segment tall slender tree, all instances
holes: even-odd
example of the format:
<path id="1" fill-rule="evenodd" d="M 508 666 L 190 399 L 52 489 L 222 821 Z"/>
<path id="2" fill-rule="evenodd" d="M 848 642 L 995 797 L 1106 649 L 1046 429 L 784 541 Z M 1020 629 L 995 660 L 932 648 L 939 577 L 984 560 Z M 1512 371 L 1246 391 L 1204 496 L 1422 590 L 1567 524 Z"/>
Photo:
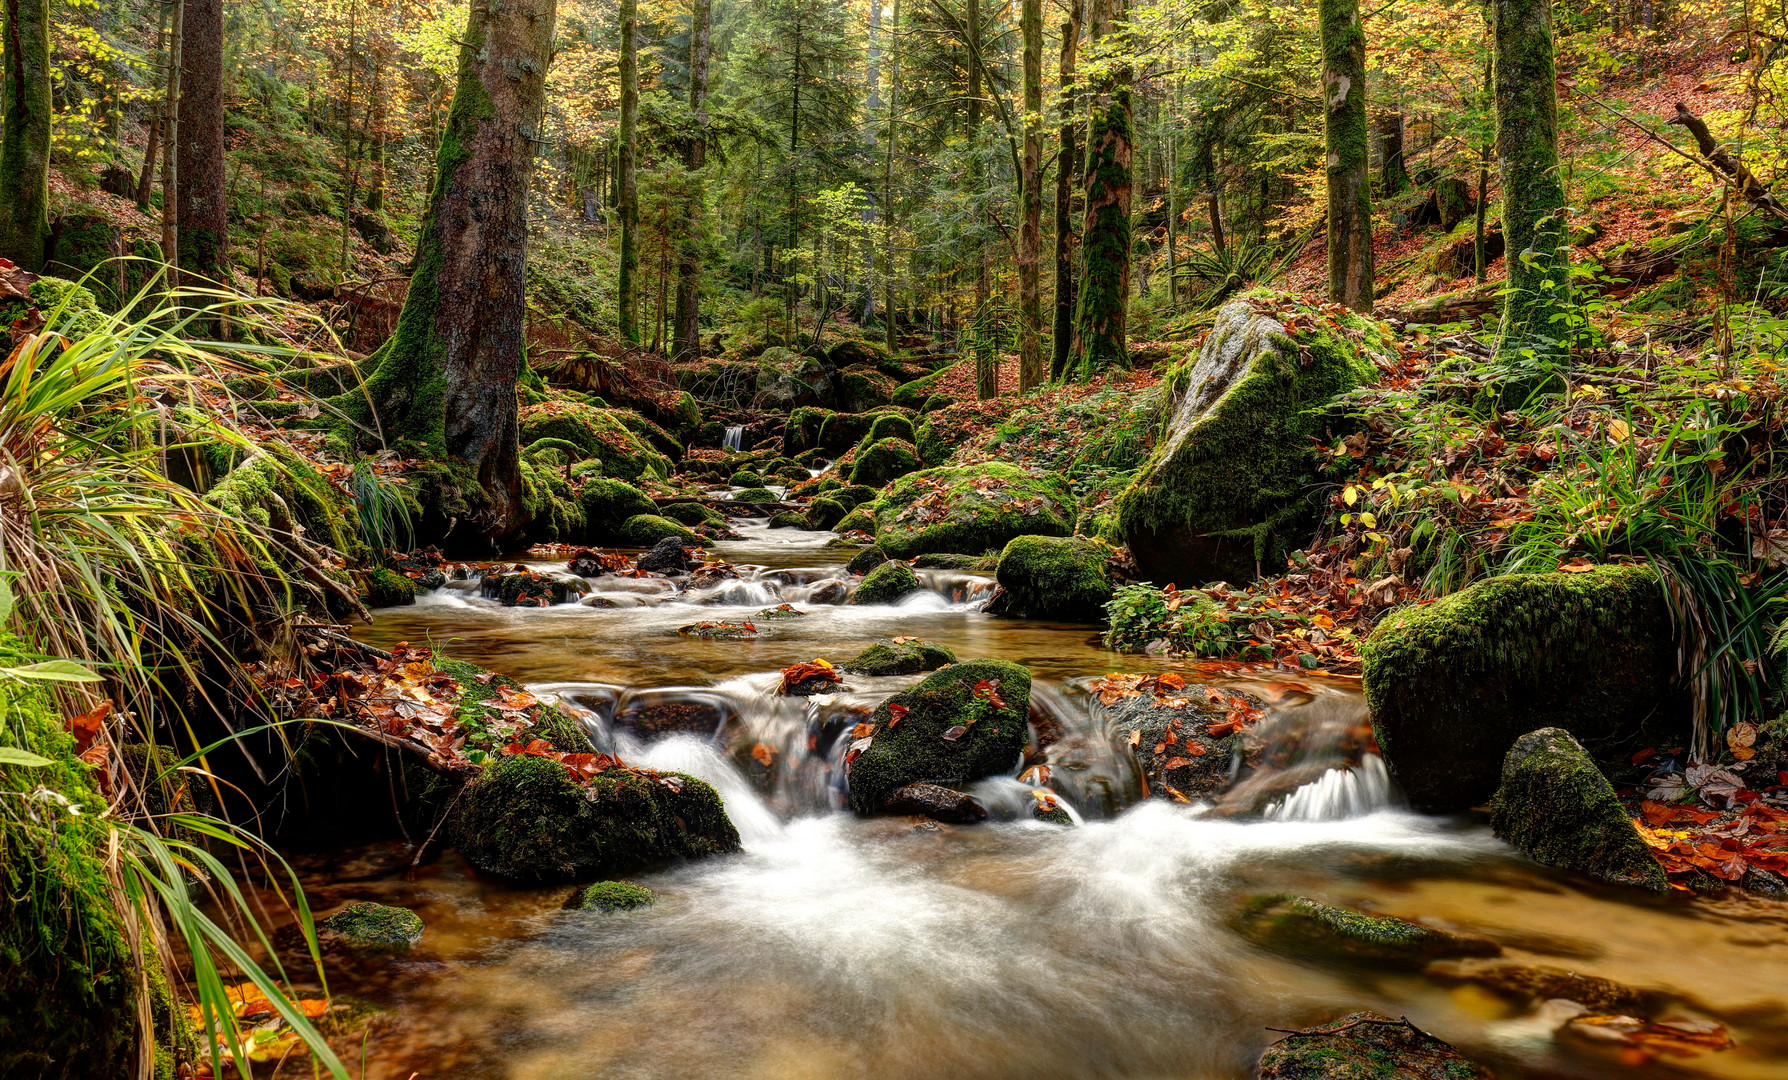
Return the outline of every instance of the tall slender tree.
<path id="1" fill-rule="evenodd" d="M 1519 398 L 1550 383 L 1553 370 L 1569 356 L 1559 318 L 1570 297 L 1564 192 L 1558 166 L 1556 80 L 1551 0 L 1492 0 L 1496 128 L 1496 147 L 1502 188 L 1507 284 L 1494 356 L 1506 365 L 1528 371 L 1509 388 Z"/>
<path id="2" fill-rule="evenodd" d="M 1323 60 L 1322 83 L 1326 156 L 1329 299 L 1358 311 L 1371 312 L 1374 300 L 1368 127 L 1366 109 L 1365 39 L 1356 0 L 1319 0 L 1319 19 Z"/>
<path id="3" fill-rule="evenodd" d="M 703 211 L 704 195 L 698 177 L 706 162 L 707 144 L 709 67 L 711 52 L 711 0 L 693 0 L 691 10 L 690 55 L 689 65 L 690 101 L 695 127 L 686 150 L 685 165 L 688 171 L 688 197 L 683 225 L 683 239 L 678 254 L 674 352 L 679 359 L 695 359 L 700 355 L 699 222 Z"/>
<path id="4" fill-rule="evenodd" d="M 48 172 L 53 104 L 50 65 L 50 25 L 48 0 L 4 0 L 4 44 L 0 48 L 0 70 L 5 82 L 0 89 L 0 121 L 0 255 L 33 272 L 42 269 L 50 232 L 48 216 Z"/>
<path id="5" fill-rule="evenodd" d="M 179 263 L 184 271 L 211 281 L 224 281 L 228 234 L 227 177 L 224 138 L 224 16 L 222 0 L 186 0 L 182 25 L 179 159 L 177 192 Z"/>
<path id="6" fill-rule="evenodd" d="M 637 180 L 637 119 L 639 94 L 637 43 L 638 31 L 638 0 L 621 0 L 619 21 L 620 43 L 619 59 L 620 101 L 618 164 L 620 234 L 620 260 L 617 293 L 619 334 L 627 342 L 636 344 L 640 341 L 637 320 L 637 296 L 639 211 Z"/>
<path id="7" fill-rule="evenodd" d="M 1080 174 L 1077 132 L 1079 112 L 1075 103 L 1075 73 L 1082 12 L 1082 0 L 1069 0 L 1070 18 L 1061 22 L 1061 49 L 1059 67 L 1059 105 L 1060 121 L 1054 213 L 1055 292 L 1052 343 L 1051 378 L 1059 381 L 1065 376 L 1071 352 L 1075 304 L 1074 257 L 1074 232 L 1072 220 L 1072 194 Z"/>
<path id="8" fill-rule="evenodd" d="M 1079 279 L 1069 377 L 1088 377 L 1105 367 L 1128 367 L 1126 331 L 1130 272 L 1133 120 L 1129 69 L 1117 37 L 1125 16 L 1124 0 L 1090 0 L 1088 30 L 1098 68 L 1089 105 L 1087 143 L 1083 188 L 1085 199 Z"/>
<path id="9" fill-rule="evenodd" d="M 455 537 L 459 546 L 510 536 L 527 522 L 522 504 L 516 394 L 525 343 L 528 186 L 539 129 L 555 19 L 555 0 L 509 0 L 500 4 L 472 3 L 459 52 L 457 82 L 437 157 L 435 181 L 417 242 L 414 273 L 395 333 L 369 360 L 372 371 L 364 388 L 336 400 L 352 414 L 367 400 L 385 438 L 411 442 L 410 452 L 446 460 L 488 496 L 471 528 Z"/>
<path id="10" fill-rule="evenodd" d="M 1024 111 L 1023 122 L 1024 141 L 1021 174 L 1021 214 L 1018 262 L 1020 305 L 1020 342 L 1019 391 L 1026 392 L 1045 382 L 1048 373 L 1041 352 L 1041 315 L 1039 285 L 1039 268 L 1042 191 L 1042 82 L 1041 75 L 1043 40 L 1042 0 L 1022 0 L 1021 26 Z"/>
<path id="11" fill-rule="evenodd" d="M 183 85 L 183 25 L 186 0 L 171 0 L 172 6 L 169 53 L 163 111 L 162 193 L 162 256 L 167 265 L 167 284 L 170 290 L 178 285 L 179 239 L 179 149 L 182 141 L 181 124 Z"/>

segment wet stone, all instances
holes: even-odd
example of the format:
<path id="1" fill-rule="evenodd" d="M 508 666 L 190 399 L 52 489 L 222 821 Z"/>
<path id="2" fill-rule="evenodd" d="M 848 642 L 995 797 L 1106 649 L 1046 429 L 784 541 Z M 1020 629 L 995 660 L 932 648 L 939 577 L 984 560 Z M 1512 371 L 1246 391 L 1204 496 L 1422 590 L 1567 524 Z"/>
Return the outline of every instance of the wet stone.
<path id="1" fill-rule="evenodd" d="M 616 726 L 642 737 L 656 738 L 676 734 L 689 734 L 707 737 L 716 733 L 733 714 L 733 710 L 719 699 L 704 695 L 679 695 L 675 693 L 647 692 L 631 698 L 616 713 L 613 721 Z"/>
<path id="2" fill-rule="evenodd" d="M 1439 960 L 1427 968 L 1427 975 L 1444 982 L 1478 984 L 1528 1003 L 1559 999 L 1576 1002 L 1594 1013 L 1648 1015 L 1656 1003 L 1651 995 L 1608 979 L 1544 965 L 1518 963 L 1495 959 Z"/>
<path id="3" fill-rule="evenodd" d="M 690 561 L 680 540 L 675 537 L 664 537 L 655 543 L 649 551 L 639 557 L 636 564 L 639 570 L 656 573 L 665 574 L 686 572 L 690 567 Z"/>
<path id="4" fill-rule="evenodd" d="M 832 579 L 816 583 L 809 595 L 808 602 L 815 604 L 835 605 L 842 604 L 850 595 L 850 586 L 842 580 Z"/>
<path id="5" fill-rule="evenodd" d="M 419 942 L 423 934 L 424 925 L 420 917 L 410 910 L 366 901 L 351 903 L 341 911 L 317 922 L 316 926 L 323 943 L 337 945 L 353 951 L 393 953 L 407 952 Z"/>
<path id="6" fill-rule="evenodd" d="M 969 824 L 985 821 L 989 813 L 979 802 L 969 795 L 940 785 L 922 782 L 909 784 L 890 793 L 882 808 L 885 813 L 916 815 L 951 824 Z"/>
<path id="7" fill-rule="evenodd" d="M 1493 1080 L 1493 1073 L 1463 1057 L 1455 1048 L 1407 1022 L 1371 1012 L 1358 1012 L 1286 1037 L 1269 1047 L 1261 1057 L 1257 1073 L 1258 1080 Z"/>
<path id="8" fill-rule="evenodd" d="M 1388 967 L 1421 969 L 1434 960 L 1463 957 L 1488 957 L 1500 954 L 1500 946 L 1487 940 L 1429 927 L 1393 916 L 1373 915 L 1288 894 L 1254 898 L 1246 903 L 1236 918 L 1236 928 L 1243 936 L 1261 946 L 1297 959 L 1315 958 L 1373 964 Z"/>

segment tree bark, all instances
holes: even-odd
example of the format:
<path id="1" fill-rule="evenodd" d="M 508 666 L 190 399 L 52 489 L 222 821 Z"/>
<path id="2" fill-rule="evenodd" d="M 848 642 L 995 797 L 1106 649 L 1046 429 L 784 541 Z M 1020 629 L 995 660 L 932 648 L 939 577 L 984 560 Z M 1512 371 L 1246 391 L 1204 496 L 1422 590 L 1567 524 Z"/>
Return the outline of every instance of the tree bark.
<path id="1" fill-rule="evenodd" d="M 1075 72 L 1081 16 L 1081 0 L 1070 0 L 1070 18 L 1061 23 L 1062 40 L 1059 70 L 1060 92 L 1060 122 L 1055 199 L 1055 286 L 1051 370 L 1051 379 L 1058 381 L 1064 378 L 1070 360 L 1075 306 L 1074 241 L 1072 218 L 1072 196 L 1075 180 L 1079 175 L 1079 153 L 1077 141 L 1078 112 L 1074 100 Z"/>
<path id="2" fill-rule="evenodd" d="M 147 211 L 152 190 L 155 163 L 159 152 L 163 120 L 163 100 L 157 97 L 152 104 L 143 163 L 135 194 L 135 202 L 139 211 Z M 169 12 L 169 4 L 161 6 L 155 56 L 159 57 L 166 46 Z"/>
<path id="3" fill-rule="evenodd" d="M 694 360 L 700 356 L 699 223 L 703 208 L 703 195 L 697 176 L 705 164 L 707 145 L 706 127 L 707 123 L 708 71 L 711 52 L 711 0 L 693 0 L 691 14 L 690 57 L 690 99 L 696 130 L 688 145 L 685 163 L 690 175 L 687 179 L 689 195 L 683 226 L 685 235 L 678 254 L 674 355 L 680 360 Z"/>
<path id="4" fill-rule="evenodd" d="M 1476 283 L 1483 284 L 1487 278 L 1486 224 L 1489 174 L 1494 146 L 1490 142 L 1479 147 L 1479 167 L 1477 181 L 1474 232 L 1474 275 Z M 1494 56 L 1487 53 L 1485 57 L 1483 88 L 1484 96 L 1493 100 Z"/>
<path id="5" fill-rule="evenodd" d="M 1084 185 L 1085 203 L 1081 250 L 1081 271 L 1076 305 L 1070 375 L 1086 379 L 1105 367 L 1128 367 L 1126 328 L 1130 269 L 1133 124 L 1129 69 L 1108 56 L 1106 62 L 1118 64 L 1099 79 L 1089 109 Z M 1124 15 L 1123 0 L 1091 0 L 1089 36 L 1095 46 L 1116 32 Z"/>
<path id="6" fill-rule="evenodd" d="M 1326 157 L 1329 300 L 1362 312 L 1371 312 L 1374 300 L 1368 129 L 1366 116 L 1365 41 L 1356 0 L 1320 0 L 1319 11 L 1323 58 L 1322 82 Z"/>
<path id="7" fill-rule="evenodd" d="M 1041 68 L 1043 41 L 1042 0 L 1023 0 L 1021 19 L 1023 46 L 1024 136 L 1019 256 L 1020 332 L 1019 393 L 1026 393 L 1045 382 L 1048 374 L 1041 352 L 1041 313 L 1039 287 L 1040 221 L 1041 214 L 1042 100 Z"/>
<path id="8" fill-rule="evenodd" d="M 638 344 L 636 292 L 637 288 L 639 211 L 636 170 L 637 116 L 639 95 L 637 45 L 637 0 L 620 0 L 620 59 L 619 179 L 620 259 L 617 293 L 619 334 L 627 343 Z"/>
<path id="9" fill-rule="evenodd" d="M 162 163 L 162 256 L 166 264 L 166 286 L 171 291 L 178 287 L 179 238 L 178 161 L 182 134 L 180 130 L 183 87 L 183 28 L 185 0 L 172 0 L 169 58 L 163 122 L 164 129 Z"/>
<path id="10" fill-rule="evenodd" d="M 460 52 L 457 83 L 440 146 L 433 190 L 417 243 L 416 266 L 394 336 L 374 355 L 364 397 L 353 391 L 337 402 L 348 408 L 370 399 L 385 438 L 412 442 L 409 456 L 432 456 L 464 469 L 490 499 L 478 516 L 479 535 L 495 539 L 511 536 L 527 523 L 522 505 L 516 390 L 525 342 L 527 227 L 527 196 L 555 21 L 554 0 L 511 0 L 503 4 L 472 3 Z"/>
<path id="11" fill-rule="evenodd" d="M 898 140 L 897 118 L 900 105 L 900 52 L 901 0 L 893 0 L 893 11 L 889 26 L 890 44 L 890 64 L 887 144 L 884 161 L 883 189 L 885 270 L 883 275 L 885 344 L 891 356 L 898 350 L 898 333 L 895 312 L 895 222 L 892 175 Z"/>
<path id="12" fill-rule="evenodd" d="M 1402 112 L 1388 112 L 1379 117 L 1378 125 L 1381 165 L 1381 188 L 1383 196 L 1388 199 L 1408 189 L 1410 184 L 1406 166 L 1404 143 L 1404 118 Z"/>
<path id="13" fill-rule="evenodd" d="M 50 63 L 50 21 L 48 0 L 4 0 L 4 43 L 0 47 L 4 84 L 0 89 L 3 111 L 0 115 L 0 253 L 28 271 L 42 271 L 50 232 L 48 216 L 48 171 L 51 136 L 52 94 Z"/>
<path id="14" fill-rule="evenodd" d="M 223 49 L 224 17 L 222 0 L 185 0 L 182 26 L 180 111 L 181 128 L 178 146 L 178 181 L 179 263 L 183 271 L 212 282 L 224 282 L 228 239 L 227 176 L 224 138 Z"/>
<path id="15" fill-rule="evenodd" d="M 1557 117 L 1551 0 L 1492 0 L 1495 70 L 1496 142 L 1502 191 L 1507 285 L 1495 353 L 1497 360 L 1529 369 L 1515 390 L 1532 392 L 1551 380 L 1551 368 L 1568 358 L 1568 343 L 1556 315 L 1563 314 L 1569 295 L 1564 192 L 1558 170 Z"/>

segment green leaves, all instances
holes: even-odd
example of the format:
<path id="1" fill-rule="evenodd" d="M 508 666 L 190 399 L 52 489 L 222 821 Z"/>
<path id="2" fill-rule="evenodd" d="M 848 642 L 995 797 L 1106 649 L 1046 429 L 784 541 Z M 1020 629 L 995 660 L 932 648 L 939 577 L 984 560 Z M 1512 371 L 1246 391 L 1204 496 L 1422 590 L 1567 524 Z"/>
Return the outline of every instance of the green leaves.
<path id="1" fill-rule="evenodd" d="M 103 677 L 81 665 L 69 660 L 51 660 L 18 667 L 0 667 L 0 678 L 9 678 L 39 681 L 71 683 L 93 683 L 103 681 Z"/>
<path id="2" fill-rule="evenodd" d="M 51 760 L 31 752 L 16 747 L 0 746 L 0 765 L 12 765 L 26 767 L 40 767 L 52 764 Z"/>

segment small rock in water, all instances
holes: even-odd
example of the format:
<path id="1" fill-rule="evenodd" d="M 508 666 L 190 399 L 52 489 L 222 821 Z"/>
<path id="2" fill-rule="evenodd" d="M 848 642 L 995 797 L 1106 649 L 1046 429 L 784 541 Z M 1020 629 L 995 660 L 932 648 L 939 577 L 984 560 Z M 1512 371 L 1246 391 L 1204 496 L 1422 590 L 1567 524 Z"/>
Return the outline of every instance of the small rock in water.
<path id="1" fill-rule="evenodd" d="M 1296 896 L 1278 895 L 1254 898 L 1244 906 L 1237 920 L 1237 931 L 1257 944 L 1298 959 L 1323 959 L 1369 963 L 1381 966 L 1420 969 L 1433 960 L 1461 957 L 1486 957 L 1500 955 L 1500 946 L 1488 940 L 1432 928 L 1392 916 L 1373 915 Z"/>
<path id="2" fill-rule="evenodd" d="M 636 564 L 639 570 L 662 574 L 686 572 L 691 565 L 681 541 L 676 537 L 667 536 L 657 541 L 649 551 L 639 557 Z"/>
<path id="3" fill-rule="evenodd" d="M 656 895 L 646 887 L 628 881 L 602 881 L 583 889 L 577 893 L 575 906 L 582 910 L 595 910 L 608 912 L 626 910 L 653 905 L 656 901 Z"/>
<path id="4" fill-rule="evenodd" d="M 850 593 L 850 587 L 846 582 L 836 579 L 829 579 L 815 584 L 806 601 L 813 604 L 835 605 L 843 603 Z"/>
<path id="5" fill-rule="evenodd" d="M 1258 1080 L 1485 1080 L 1493 1080 L 1493 1073 L 1463 1057 L 1455 1048 L 1407 1022 L 1370 1012 L 1358 1012 L 1298 1033 L 1291 1034 L 1266 1049 L 1259 1061 Z"/>
<path id="6" fill-rule="evenodd" d="M 1543 965 L 1518 963 L 1495 959 L 1460 959 L 1435 962 L 1427 970 L 1427 975 L 1448 982 L 1471 982 L 1533 1002 L 1560 999 L 1576 1002 L 1593 1012 L 1648 1015 L 1653 1002 L 1649 995 L 1608 979 Z"/>
<path id="7" fill-rule="evenodd" d="M 844 665 L 844 670 L 852 673 L 875 676 L 916 674 L 931 671 L 955 662 L 955 655 L 943 646 L 914 638 L 903 638 L 878 640 Z"/>
<path id="8" fill-rule="evenodd" d="M 956 824 L 978 823 L 987 819 L 988 812 L 979 802 L 969 795 L 935 784 L 921 782 L 909 784 L 890 793 L 882 808 L 885 813 L 921 815 L 939 821 Z"/>
<path id="9" fill-rule="evenodd" d="M 420 917 L 411 910 L 360 900 L 350 904 L 340 912 L 317 922 L 316 927 L 325 940 L 356 951 L 401 953 L 412 949 L 423 935 L 424 925 Z"/>

